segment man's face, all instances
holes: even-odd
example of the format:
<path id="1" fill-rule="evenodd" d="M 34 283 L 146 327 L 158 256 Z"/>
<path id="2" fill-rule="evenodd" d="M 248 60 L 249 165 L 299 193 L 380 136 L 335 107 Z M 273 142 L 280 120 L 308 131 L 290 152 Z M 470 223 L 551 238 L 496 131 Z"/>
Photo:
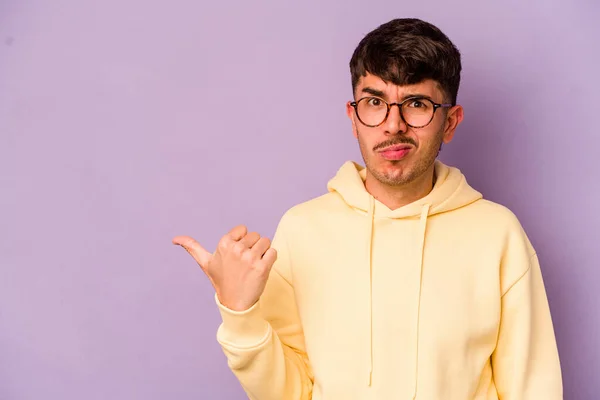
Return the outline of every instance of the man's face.
<path id="1" fill-rule="evenodd" d="M 440 108 L 435 113 L 432 121 L 426 127 L 414 128 L 409 126 L 401 119 L 398 106 L 393 106 L 385 122 L 376 127 L 368 127 L 357 118 L 355 109 L 347 102 L 347 113 L 352 122 L 353 132 L 358 141 L 367 170 L 377 181 L 389 186 L 401 186 L 412 182 L 432 169 L 442 143 L 450 143 L 456 127 L 462 119 L 463 113 L 461 106 L 455 106 L 449 109 Z M 414 85 L 399 86 L 385 82 L 377 76 L 369 74 L 359 80 L 355 94 L 356 100 L 369 96 L 377 96 L 389 103 L 402 102 L 405 98 L 415 96 L 428 98 L 436 103 L 446 103 L 443 93 L 437 82 L 429 79 Z"/>

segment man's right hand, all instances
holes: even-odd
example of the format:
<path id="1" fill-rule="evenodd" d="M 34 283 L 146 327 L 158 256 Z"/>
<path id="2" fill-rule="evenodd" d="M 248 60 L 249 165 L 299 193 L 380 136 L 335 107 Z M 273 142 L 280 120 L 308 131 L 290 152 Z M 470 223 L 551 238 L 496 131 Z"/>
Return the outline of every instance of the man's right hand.
<path id="1" fill-rule="evenodd" d="M 219 241 L 216 252 L 212 254 L 207 251 L 193 238 L 186 236 L 178 236 L 173 239 L 173 244 L 182 246 L 197 262 L 210 280 L 222 305 L 234 311 L 244 311 L 250 308 L 258 301 L 264 290 L 271 269 L 277 257 L 276 250 L 270 247 L 271 241 L 255 232 L 248 233 L 246 227 L 241 225 L 234 228 Z"/>

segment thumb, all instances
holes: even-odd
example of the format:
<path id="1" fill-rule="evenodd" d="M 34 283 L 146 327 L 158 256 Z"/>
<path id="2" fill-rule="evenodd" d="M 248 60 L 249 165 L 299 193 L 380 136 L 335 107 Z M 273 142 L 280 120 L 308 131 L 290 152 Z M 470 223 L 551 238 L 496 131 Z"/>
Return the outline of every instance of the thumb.
<path id="1" fill-rule="evenodd" d="M 172 239 L 172 244 L 179 245 L 185 249 L 196 261 L 204 270 L 207 267 L 212 258 L 212 254 L 205 249 L 194 239 L 190 237 L 186 236 L 178 236 Z"/>

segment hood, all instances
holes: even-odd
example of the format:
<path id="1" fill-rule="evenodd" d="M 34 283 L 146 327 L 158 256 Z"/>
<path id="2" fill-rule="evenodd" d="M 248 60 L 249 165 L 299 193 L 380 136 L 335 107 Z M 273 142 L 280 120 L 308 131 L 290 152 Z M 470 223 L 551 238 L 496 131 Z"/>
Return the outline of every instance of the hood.
<path id="1" fill-rule="evenodd" d="M 395 210 L 391 210 L 371 196 L 365 189 L 366 168 L 352 161 L 348 161 L 339 169 L 337 173 L 329 182 L 327 186 L 329 192 L 337 192 L 348 205 L 355 209 L 365 212 L 369 212 L 370 204 L 374 200 L 374 215 L 378 217 L 391 218 L 403 218 L 419 216 L 422 212 L 424 206 L 429 205 L 429 216 L 453 210 L 468 205 L 482 198 L 481 193 L 469 186 L 464 175 L 456 168 L 448 166 L 439 161 L 435 161 L 435 172 L 437 179 L 432 191 L 425 197 Z"/>
<path id="2" fill-rule="evenodd" d="M 418 240 L 419 254 L 414 266 L 402 266 L 408 268 L 417 268 L 420 276 L 418 284 L 417 318 L 414 322 L 417 326 L 417 333 L 420 317 L 421 290 L 423 283 L 423 256 L 426 242 L 428 218 L 433 215 L 451 211 L 468 205 L 482 198 L 482 194 L 469 186 L 463 174 L 456 168 L 447 166 L 439 161 L 435 162 L 436 181 L 432 190 L 427 196 L 397 209 L 392 210 L 374 198 L 365 188 L 366 169 L 354 162 L 348 161 L 340 168 L 335 176 L 327 183 L 328 191 L 338 193 L 347 205 L 366 215 L 365 222 L 365 255 L 364 264 L 369 273 L 370 279 L 365 283 L 368 287 L 369 297 L 368 304 L 370 326 L 367 328 L 369 363 L 366 367 L 368 371 L 367 385 L 371 387 L 373 371 L 373 331 L 372 250 L 373 234 L 375 217 L 396 219 L 411 218 L 419 218 Z M 413 394 L 415 400 L 418 376 L 417 360 L 415 358 L 415 380 Z M 416 336 L 414 345 L 418 352 L 419 340 Z"/>

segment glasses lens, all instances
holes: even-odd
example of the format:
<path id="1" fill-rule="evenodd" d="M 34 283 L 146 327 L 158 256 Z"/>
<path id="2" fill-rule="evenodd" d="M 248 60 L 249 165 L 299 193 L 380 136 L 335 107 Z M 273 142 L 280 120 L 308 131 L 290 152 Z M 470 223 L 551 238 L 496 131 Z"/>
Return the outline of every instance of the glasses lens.
<path id="1" fill-rule="evenodd" d="M 380 124 L 384 121 L 387 114 L 387 105 L 385 101 L 379 98 L 375 97 L 365 97 L 360 100 L 357 104 L 357 113 L 360 120 L 366 125 L 372 126 L 376 126 Z"/>
<path id="2" fill-rule="evenodd" d="M 407 124 L 413 127 L 423 127 L 431 122 L 434 112 L 434 105 L 429 99 L 412 99 L 405 102 L 402 106 L 402 113 Z"/>

